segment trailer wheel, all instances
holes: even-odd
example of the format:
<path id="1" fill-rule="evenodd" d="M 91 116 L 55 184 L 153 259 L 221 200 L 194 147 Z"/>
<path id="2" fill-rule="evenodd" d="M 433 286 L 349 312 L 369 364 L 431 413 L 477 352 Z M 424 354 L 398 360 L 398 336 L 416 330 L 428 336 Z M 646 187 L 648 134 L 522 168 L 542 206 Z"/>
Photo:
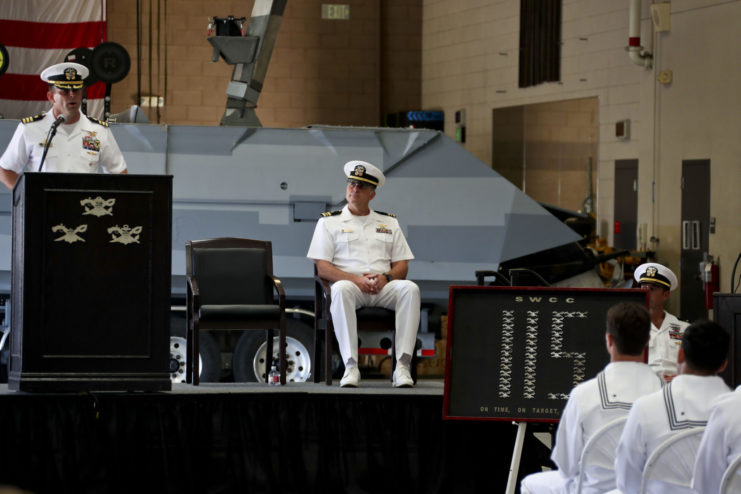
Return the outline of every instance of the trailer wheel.
<path id="1" fill-rule="evenodd" d="M 201 382 L 218 382 L 220 377 L 220 356 L 218 346 L 213 336 L 209 333 L 204 331 L 200 333 L 199 344 L 199 378 Z M 170 336 L 170 357 L 169 366 L 171 382 L 176 383 L 186 382 L 187 344 L 186 339 L 180 336 Z"/>
<path id="2" fill-rule="evenodd" d="M 287 319 L 286 349 L 287 357 L 286 382 L 307 382 L 311 376 L 314 368 L 312 360 L 313 354 L 313 328 L 297 319 Z M 266 382 L 266 331 L 245 331 L 239 339 L 234 350 L 233 359 L 233 370 L 235 382 Z M 278 364 L 278 351 L 279 339 L 276 329 L 273 340 L 273 355 L 267 366 L 267 372 L 273 363 Z"/>

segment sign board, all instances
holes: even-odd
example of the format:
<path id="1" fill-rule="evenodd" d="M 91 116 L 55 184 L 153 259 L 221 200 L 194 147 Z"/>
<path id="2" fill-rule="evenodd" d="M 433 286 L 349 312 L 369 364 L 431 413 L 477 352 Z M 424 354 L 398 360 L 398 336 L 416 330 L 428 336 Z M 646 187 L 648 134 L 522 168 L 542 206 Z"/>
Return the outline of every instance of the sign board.
<path id="1" fill-rule="evenodd" d="M 594 289 L 519 287 L 450 286 L 448 341 L 443 415 L 445 419 L 509 420 L 549 422 L 558 421 L 572 388 L 583 381 L 593 377 L 610 361 L 605 345 L 606 314 L 609 308 L 620 302 L 647 304 L 647 291 L 636 289 Z"/>

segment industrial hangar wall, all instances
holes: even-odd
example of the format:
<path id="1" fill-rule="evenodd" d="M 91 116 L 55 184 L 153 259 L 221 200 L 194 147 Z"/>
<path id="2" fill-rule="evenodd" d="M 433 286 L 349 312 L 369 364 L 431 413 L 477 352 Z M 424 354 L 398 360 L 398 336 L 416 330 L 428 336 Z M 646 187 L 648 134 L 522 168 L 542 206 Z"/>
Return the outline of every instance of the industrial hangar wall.
<path id="1" fill-rule="evenodd" d="M 341 2 L 348 7 L 349 17 L 345 19 L 322 19 L 322 0 L 288 0 L 256 113 L 265 127 L 298 127 L 312 124 L 377 126 L 384 122 L 386 114 L 420 107 L 421 45 L 421 0 L 352 0 Z M 136 103 L 137 94 L 164 96 L 164 106 L 160 108 L 145 108 L 152 122 L 185 125 L 216 125 L 220 122 L 226 100 L 226 89 L 233 67 L 223 61 L 211 62 L 212 48 L 205 38 L 209 17 L 250 17 L 255 0 L 222 0 L 215 2 L 198 2 L 190 0 L 145 0 L 141 2 L 108 1 L 108 39 L 124 45 L 132 59 L 132 69 L 126 80 L 114 85 L 112 92 L 112 111 L 117 113 Z"/>
<path id="2" fill-rule="evenodd" d="M 738 90 L 741 85 L 741 66 L 729 62 L 741 56 L 738 32 L 733 27 L 741 17 L 741 2 L 731 0 L 671 0 L 668 31 L 656 32 L 650 16 L 650 1 L 641 1 L 640 36 L 642 46 L 653 54 L 653 66 L 647 69 L 632 62 L 627 54 L 630 2 L 609 0 L 563 0 L 561 82 L 518 89 L 519 1 L 509 0 L 494 2 L 425 0 L 423 6 L 422 77 L 422 107 L 444 110 L 447 116 L 466 109 L 466 148 L 484 162 L 492 164 L 492 111 L 519 105 L 597 98 L 599 107 L 595 186 L 598 233 L 613 241 L 615 160 L 638 159 L 638 223 L 647 225 L 646 247 L 656 251 L 657 258 L 679 273 L 681 245 L 682 160 L 710 159 L 710 217 L 716 220 L 715 233 L 709 234 L 709 252 L 720 260 L 720 291 L 730 291 L 732 268 L 741 248 L 741 196 L 738 191 L 741 180 L 739 131 L 741 127 Z M 629 140 L 616 138 L 616 122 L 630 120 Z M 567 125 L 569 116 L 564 113 L 554 126 L 554 132 Z M 669 311 L 678 313 L 679 297 L 671 297 Z M 446 133 L 454 136 L 455 122 L 446 118 Z M 583 189 L 571 191 L 583 197 Z"/>

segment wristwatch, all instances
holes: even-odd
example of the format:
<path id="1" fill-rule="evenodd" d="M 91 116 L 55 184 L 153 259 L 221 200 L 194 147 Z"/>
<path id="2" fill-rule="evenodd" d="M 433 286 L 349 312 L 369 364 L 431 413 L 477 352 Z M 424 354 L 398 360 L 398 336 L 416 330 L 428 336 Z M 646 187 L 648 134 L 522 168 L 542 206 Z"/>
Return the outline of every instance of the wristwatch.
<path id="1" fill-rule="evenodd" d="M 386 278 L 387 282 L 389 282 L 393 280 L 393 276 L 389 273 L 384 273 L 384 275 Z"/>

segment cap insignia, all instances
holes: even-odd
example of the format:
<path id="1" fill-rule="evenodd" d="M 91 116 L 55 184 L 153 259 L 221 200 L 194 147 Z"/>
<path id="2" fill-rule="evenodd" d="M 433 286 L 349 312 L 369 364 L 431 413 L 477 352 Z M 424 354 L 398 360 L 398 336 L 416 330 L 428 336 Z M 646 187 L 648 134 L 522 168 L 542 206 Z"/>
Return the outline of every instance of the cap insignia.
<path id="1" fill-rule="evenodd" d="M 75 80 L 77 77 L 77 73 L 76 69 L 72 68 L 69 68 L 65 69 L 64 74 L 67 80 Z"/>
<path id="2" fill-rule="evenodd" d="M 647 268 L 645 273 L 647 277 L 655 277 L 657 273 L 657 268 L 652 266 L 651 266 Z"/>

